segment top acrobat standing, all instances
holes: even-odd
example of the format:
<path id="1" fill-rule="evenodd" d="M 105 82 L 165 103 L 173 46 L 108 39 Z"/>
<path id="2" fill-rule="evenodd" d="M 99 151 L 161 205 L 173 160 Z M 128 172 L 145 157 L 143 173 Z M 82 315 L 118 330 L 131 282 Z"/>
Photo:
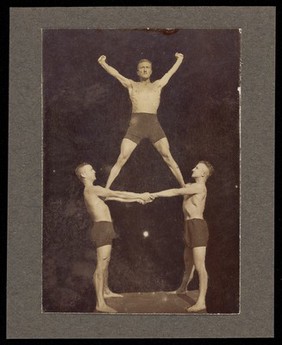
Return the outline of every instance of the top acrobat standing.
<path id="1" fill-rule="evenodd" d="M 132 115 L 128 129 L 122 141 L 119 156 L 115 164 L 112 168 L 105 187 L 109 189 L 112 184 L 136 147 L 143 138 L 148 138 L 160 154 L 179 183 L 181 187 L 185 186 L 182 174 L 177 164 L 171 154 L 168 140 L 158 120 L 157 112 L 160 102 L 160 98 L 162 89 L 168 82 L 172 76 L 178 69 L 182 62 L 184 57 L 182 53 L 175 53 L 176 61 L 170 69 L 161 79 L 151 82 L 150 78 L 152 74 L 152 62 L 146 59 L 140 60 L 137 65 L 137 71 L 140 81 L 136 82 L 123 76 L 114 68 L 107 63 L 105 55 L 100 56 L 98 60 L 99 64 L 111 75 L 117 79 L 122 85 L 128 89 L 130 99 L 132 103 Z"/>

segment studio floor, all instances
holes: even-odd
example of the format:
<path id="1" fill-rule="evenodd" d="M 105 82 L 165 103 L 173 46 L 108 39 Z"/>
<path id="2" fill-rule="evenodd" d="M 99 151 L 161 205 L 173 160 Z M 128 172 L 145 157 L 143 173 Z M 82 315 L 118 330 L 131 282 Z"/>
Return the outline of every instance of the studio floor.
<path id="1" fill-rule="evenodd" d="M 142 292 L 128 293 L 123 293 L 122 296 L 124 297 L 115 297 L 106 299 L 106 303 L 111 307 L 115 309 L 119 313 L 129 313 L 133 314 L 137 313 L 148 314 L 148 313 L 177 314 L 189 314 L 185 309 L 191 306 L 196 302 L 198 295 L 198 290 L 187 291 L 187 294 L 178 294 L 167 292 L 152 292 L 146 293 Z M 199 313 L 206 313 L 206 310 L 204 310 Z"/>

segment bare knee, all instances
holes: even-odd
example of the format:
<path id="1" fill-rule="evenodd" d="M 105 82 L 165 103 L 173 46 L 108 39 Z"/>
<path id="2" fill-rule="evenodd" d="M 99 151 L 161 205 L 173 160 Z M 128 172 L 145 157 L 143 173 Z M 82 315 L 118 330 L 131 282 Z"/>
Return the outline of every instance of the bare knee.
<path id="1" fill-rule="evenodd" d="M 166 161 L 170 161 L 171 159 L 172 158 L 170 153 L 168 152 L 162 152 L 161 154 L 163 159 Z"/>
<path id="2" fill-rule="evenodd" d="M 207 274 L 206 268 L 204 263 L 200 264 L 195 265 L 195 268 L 199 275 L 200 274 Z"/>
<path id="3" fill-rule="evenodd" d="M 117 163 L 116 164 L 121 167 L 126 163 L 129 157 L 129 155 L 124 153 L 121 153 L 118 158 L 117 161 Z"/>
<path id="4" fill-rule="evenodd" d="M 174 160 L 169 149 L 170 148 L 165 148 L 167 149 L 163 149 L 159 150 L 159 152 L 161 155 L 164 161 L 168 164 L 174 167 L 174 166 L 177 167 L 177 163 Z"/>
<path id="5" fill-rule="evenodd" d="M 169 150 L 170 149 L 165 149 L 167 150 L 161 150 L 159 151 L 162 157 L 165 161 L 169 163 L 173 163 L 174 161 L 172 156 Z"/>
<path id="6" fill-rule="evenodd" d="M 110 256 L 106 256 L 108 257 L 105 257 L 98 261 L 96 269 L 94 274 L 99 277 L 104 275 L 106 270 L 107 270 L 109 264 L 110 258 Z"/>
<path id="7" fill-rule="evenodd" d="M 108 265 L 109 265 L 110 259 L 111 258 L 110 255 L 108 256 L 103 257 L 102 261 L 101 259 L 101 264 L 103 268 L 103 269 L 107 269 Z"/>

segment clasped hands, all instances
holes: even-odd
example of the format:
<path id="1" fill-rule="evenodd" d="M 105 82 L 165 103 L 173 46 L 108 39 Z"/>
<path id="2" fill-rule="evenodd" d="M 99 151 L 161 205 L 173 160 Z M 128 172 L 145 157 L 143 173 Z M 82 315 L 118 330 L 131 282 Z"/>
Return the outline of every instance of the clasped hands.
<path id="1" fill-rule="evenodd" d="M 156 197 L 152 194 L 148 192 L 143 193 L 139 194 L 139 196 L 137 200 L 137 202 L 144 205 L 145 204 L 152 202 L 155 198 Z"/>

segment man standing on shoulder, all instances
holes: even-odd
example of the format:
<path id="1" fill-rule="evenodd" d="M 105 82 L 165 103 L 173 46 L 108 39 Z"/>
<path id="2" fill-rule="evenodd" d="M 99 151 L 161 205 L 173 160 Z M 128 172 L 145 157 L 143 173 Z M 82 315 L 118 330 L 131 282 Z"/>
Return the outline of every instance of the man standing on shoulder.
<path id="1" fill-rule="evenodd" d="M 184 223 L 185 221 L 184 234 L 185 247 L 184 256 L 185 271 L 181 285 L 176 291 L 176 293 L 185 293 L 189 282 L 191 281 L 195 268 L 199 277 L 199 295 L 196 304 L 186 309 L 187 312 L 199 312 L 206 309 L 206 301 L 205 301 L 208 283 L 208 276 L 205 264 L 206 249 L 208 241 L 209 235 L 208 227 L 203 215 L 204 212 L 207 194 L 206 182 L 209 176 L 213 174 L 214 170 L 213 166 L 207 161 L 200 161 L 192 170 L 192 179 L 193 177 L 196 183 L 186 184 L 185 187 L 177 189 L 171 189 L 155 193 L 151 193 L 151 198 L 180 196 L 184 197 L 183 203 Z"/>
<path id="2" fill-rule="evenodd" d="M 168 82 L 172 76 L 178 69 L 182 62 L 184 57 L 182 53 L 175 53 L 176 61 L 169 71 L 160 79 L 153 82 L 149 81 L 153 70 L 151 61 L 144 59 L 140 60 L 137 66 L 137 74 L 141 81 L 136 82 L 123 76 L 114 68 L 107 64 L 105 55 L 100 56 L 98 60 L 99 64 L 111 75 L 117 79 L 124 87 L 128 89 L 130 99 L 132 103 L 132 115 L 127 132 L 121 143 L 120 154 L 115 164 L 112 168 L 105 188 L 109 188 L 116 178 L 136 147 L 143 138 L 148 138 L 156 149 L 161 155 L 163 159 L 181 186 L 185 185 L 181 172 L 177 164 L 171 154 L 168 140 L 158 120 L 157 112 L 160 102 L 160 98 L 162 89 Z"/>
<path id="3" fill-rule="evenodd" d="M 114 313 L 118 311 L 106 305 L 105 298 L 114 297 L 122 297 L 122 295 L 116 294 L 111 291 L 108 286 L 108 267 L 110 260 L 112 245 L 112 240 L 116 237 L 109 208 L 101 198 L 105 198 L 108 200 L 114 200 L 122 202 L 138 202 L 142 204 L 146 202 L 150 202 L 150 198 L 149 193 L 141 193 L 143 194 L 108 190 L 100 186 L 94 186 L 93 183 L 96 179 L 96 172 L 90 164 L 86 163 L 82 163 L 75 168 L 75 172 L 80 181 L 84 184 L 84 199 L 87 210 L 93 222 L 93 226 L 91 230 L 91 238 L 97 250 L 97 266 L 93 276 L 93 283 L 95 288 L 97 301 L 96 302 L 96 310 L 100 312 Z"/>

